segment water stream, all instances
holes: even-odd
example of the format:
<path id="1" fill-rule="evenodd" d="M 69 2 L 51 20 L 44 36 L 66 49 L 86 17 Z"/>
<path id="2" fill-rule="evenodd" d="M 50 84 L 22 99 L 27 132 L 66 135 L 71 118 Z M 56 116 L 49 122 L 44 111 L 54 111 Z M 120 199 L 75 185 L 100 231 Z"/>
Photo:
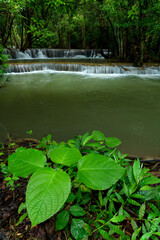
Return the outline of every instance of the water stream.
<path id="1" fill-rule="evenodd" d="M 9 82 L 5 87 L 0 89 L 0 104 L 1 108 L 0 115 L 0 139 L 4 140 L 8 134 L 13 137 L 28 137 L 26 131 L 33 130 L 33 138 L 41 138 L 50 133 L 56 141 L 64 141 L 74 137 L 75 135 L 84 133 L 96 129 L 104 132 L 106 136 L 110 136 L 117 137 L 122 140 L 121 150 L 126 153 L 137 155 L 145 155 L 160 156 L 160 66 L 147 66 L 143 68 L 134 68 L 128 65 L 113 64 L 109 65 L 100 61 L 95 63 L 83 60 L 65 61 L 60 60 L 51 62 L 47 59 L 40 60 L 33 63 L 33 59 L 27 59 L 27 63 L 24 61 L 12 63 L 8 74 Z"/>

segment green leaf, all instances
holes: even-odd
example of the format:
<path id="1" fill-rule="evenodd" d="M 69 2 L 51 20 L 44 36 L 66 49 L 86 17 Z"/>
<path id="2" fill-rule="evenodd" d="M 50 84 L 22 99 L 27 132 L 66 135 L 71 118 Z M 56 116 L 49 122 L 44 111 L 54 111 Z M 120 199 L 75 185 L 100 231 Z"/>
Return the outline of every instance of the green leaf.
<path id="1" fill-rule="evenodd" d="M 7 181 L 11 180 L 11 177 L 7 177 L 3 180 Z"/>
<path id="2" fill-rule="evenodd" d="M 115 192 L 115 194 L 120 203 L 124 204 L 124 201 L 120 194 L 117 192 Z"/>
<path id="3" fill-rule="evenodd" d="M 108 225 L 110 229 L 110 231 L 113 231 L 111 232 L 116 233 L 120 235 L 124 236 L 124 235 L 123 231 L 120 230 L 120 226 L 112 224 L 113 223 L 108 223 Z M 109 231 L 109 233 L 110 233 L 110 232 Z"/>
<path id="4" fill-rule="evenodd" d="M 157 213 L 155 212 L 151 212 L 150 214 L 149 212 L 147 219 L 150 220 L 151 220 L 159 216 L 160 215 L 158 211 Z"/>
<path id="5" fill-rule="evenodd" d="M 101 155 L 95 154 L 91 154 L 81 158 L 78 163 L 78 176 L 80 180 L 81 181 L 85 184 L 92 189 L 97 190 L 102 190 L 107 189 L 109 188 L 119 180 L 123 175 L 125 171 L 125 170 L 112 159 L 109 157 Z"/>
<path id="6" fill-rule="evenodd" d="M 82 143 L 83 146 L 83 143 L 88 136 L 89 136 L 89 132 L 86 132 L 82 137 L 81 143 Z"/>
<path id="7" fill-rule="evenodd" d="M 154 235 L 160 236 L 160 232 L 155 232 Z"/>
<path id="8" fill-rule="evenodd" d="M 67 203 L 72 202 L 76 199 L 76 196 L 72 193 L 70 193 L 66 201 Z"/>
<path id="9" fill-rule="evenodd" d="M 159 210 L 154 204 L 150 203 L 149 204 L 149 205 L 154 212 L 157 213 L 159 212 Z"/>
<path id="10" fill-rule="evenodd" d="M 139 210 L 139 214 L 138 215 L 140 220 L 142 220 L 142 218 L 143 218 L 145 213 L 146 207 L 145 203 L 143 203 L 140 208 Z"/>
<path id="11" fill-rule="evenodd" d="M 155 190 L 157 189 L 150 189 L 152 190 L 143 191 L 139 191 L 138 194 L 140 194 L 144 196 L 145 196 L 145 200 L 148 201 L 152 199 L 155 199 L 157 194 L 159 193 Z"/>
<path id="12" fill-rule="evenodd" d="M 87 225 L 83 220 L 79 219 L 72 219 L 71 228 L 71 233 L 73 237 L 77 240 L 82 240 L 84 238 L 88 236 L 89 230 L 87 230 Z M 86 239 L 88 239 L 87 237 Z"/>
<path id="13" fill-rule="evenodd" d="M 143 234 L 147 233 L 147 230 L 144 224 L 142 222 L 142 232 Z"/>
<path id="14" fill-rule="evenodd" d="M 70 207 L 70 211 L 73 216 L 78 217 L 84 216 L 86 213 L 83 209 L 83 208 L 78 205 L 74 205 Z"/>
<path id="15" fill-rule="evenodd" d="M 124 221 L 124 220 L 126 216 L 124 215 L 118 215 L 120 216 L 115 216 L 109 220 L 114 223 L 118 223 Z"/>
<path id="16" fill-rule="evenodd" d="M 91 136 L 86 137 L 82 144 L 82 146 L 85 146 L 87 143 L 88 142 L 93 138 L 92 134 Z"/>
<path id="17" fill-rule="evenodd" d="M 26 209 L 26 203 L 21 203 L 18 209 L 18 214 L 20 214 L 22 210 Z"/>
<path id="18" fill-rule="evenodd" d="M 46 157 L 41 151 L 34 149 L 21 149 L 21 150 L 9 156 L 8 161 L 9 171 L 17 176 L 22 177 L 27 177 L 31 174 L 35 172 L 36 170 L 44 167 L 46 162 Z"/>
<path id="19" fill-rule="evenodd" d="M 122 142 L 118 139 L 114 137 L 107 137 L 106 140 L 106 145 L 111 148 L 113 148 L 119 146 L 121 143 Z"/>
<path id="20" fill-rule="evenodd" d="M 150 231 L 153 232 L 157 231 L 160 221 L 160 218 L 156 218 L 152 220 L 152 224 L 150 228 Z"/>
<path id="21" fill-rule="evenodd" d="M 52 137 L 52 135 L 50 133 L 46 138 L 48 142 L 50 142 Z"/>
<path id="22" fill-rule="evenodd" d="M 109 218 L 110 218 L 114 215 L 115 209 L 115 208 L 114 204 L 112 200 L 110 200 L 109 207 Z"/>
<path id="23" fill-rule="evenodd" d="M 140 179 L 141 170 L 140 166 L 140 162 L 139 159 L 138 159 L 134 161 L 133 167 L 133 171 L 134 177 L 137 183 L 139 183 Z"/>
<path id="24" fill-rule="evenodd" d="M 148 232 L 150 232 L 151 225 L 150 220 L 149 222 L 146 218 L 145 221 L 145 225 L 147 229 Z"/>
<path id="25" fill-rule="evenodd" d="M 141 240 L 147 240 L 154 234 L 150 232 L 149 233 L 145 233 L 140 239 Z"/>
<path id="26" fill-rule="evenodd" d="M 129 189 L 125 182 L 125 180 L 123 185 L 124 193 L 127 195 L 125 196 L 129 196 Z"/>
<path id="27" fill-rule="evenodd" d="M 75 142 L 75 149 L 76 147 L 79 151 L 80 145 L 80 141 L 78 137 Z"/>
<path id="28" fill-rule="evenodd" d="M 103 201 L 102 192 L 100 190 L 98 196 L 100 204 L 102 207 L 103 205 Z"/>
<path id="29" fill-rule="evenodd" d="M 30 179 L 27 186 L 26 197 L 26 201 L 27 211 L 32 224 L 32 227 L 46 220 L 52 216 L 57 212 L 58 212 L 63 205 L 67 199 L 71 189 L 71 181 L 68 174 L 59 170 L 57 171 L 53 169 L 49 168 L 44 168 L 36 171 Z"/>
<path id="30" fill-rule="evenodd" d="M 98 220 L 95 221 L 102 223 L 104 225 L 106 223 L 105 220 L 100 220 L 102 219 Z M 98 213 L 98 215 L 99 215 L 99 214 Z M 99 218 L 98 217 L 98 219 L 99 219 Z"/>
<path id="31" fill-rule="evenodd" d="M 147 185 L 156 184 L 160 183 L 160 179 L 154 176 L 151 176 L 143 178 L 141 182 L 139 184 L 140 187 Z"/>
<path id="32" fill-rule="evenodd" d="M 101 141 L 105 140 L 105 136 L 102 132 L 95 130 L 92 132 L 93 140 L 97 141 Z"/>
<path id="33" fill-rule="evenodd" d="M 135 183 L 133 183 L 130 185 L 128 191 L 129 189 L 129 195 L 131 195 L 136 191 L 137 187 L 136 181 Z"/>
<path id="34" fill-rule="evenodd" d="M 59 213 L 56 217 L 56 229 L 57 231 L 60 230 L 64 229 L 68 223 L 69 221 L 69 212 L 67 211 L 63 211 Z"/>
<path id="35" fill-rule="evenodd" d="M 119 207 L 118 215 L 123 215 L 123 205 L 121 205 L 120 209 Z"/>
<path id="36" fill-rule="evenodd" d="M 68 143 L 69 147 L 75 147 L 75 140 L 71 139 L 72 140 L 68 140 L 67 145 Z"/>
<path id="37" fill-rule="evenodd" d="M 99 142 L 95 142 L 93 143 L 87 143 L 85 146 L 89 147 L 98 148 L 98 149 L 101 148 L 101 144 Z M 103 147 L 103 146 L 102 145 L 102 147 Z"/>
<path id="38" fill-rule="evenodd" d="M 138 228 L 137 223 L 133 220 L 135 219 L 131 218 L 131 224 L 134 231 L 136 231 Z"/>
<path id="39" fill-rule="evenodd" d="M 20 179 L 19 178 L 15 176 L 14 177 L 13 175 L 12 180 L 16 181 Z"/>
<path id="40" fill-rule="evenodd" d="M 105 230 L 101 229 L 99 229 L 99 231 L 101 235 L 103 238 L 103 239 L 110 240 L 114 240 L 114 238 L 109 235 Z"/>
<path id="41" fill-rule="evenodd" d="M 153 191 L 153 188 L 152 187 L 147 185 L 148 186 L 145 186 L 141 187 L 139 192 L 141 193 L 142 191 L 142 193 L 146 191 L 146 192 L 149 191 L 147 192 Z"/>
<path id="42" fill-rule="evenodd" d="M 50 156 L 51 160 L 56 163 L 59 164 L 66 165 L 64 166 L 69 166 L 77 162 L 78 162 L 78 161 L 82 156 L 79 150 L 75 148 L 59 147 L 60 148 L 56 148 L 52 150 L 51 149 Z"/>
<path id="43" fill-rule="evenodd" d="M 134 183 L 135 181 L 133 173 L 133 168 L 134 167 L 130 166 L 129 165 L 127 173 L 129 181 L 130 181 L 130 184 Z"/>
<path id="44" fill-rule="evenodd" d="M 136 240 L 138 236 L 141 229 L 141 227 L 137 229 L 136 229 L 132 235 L 132 236 L 131 240 Z"/>
<path id="45" fill-rule="evenodd" d="M 133 205 L 137 206 L 141 206 L 141 204 L 132 199 L 127 199 L 128 202 Z"/>
<path id="46" fill-rule="evenodd" d="M 19 220 L 16 224 L 15 226 L 18 226 L 21 222 L 22 224 L 22 222 L 28 215 L 28 213 L 24 213 L 19 219 Z"/>
<path id="47" fill-rule="evenodd" d="M 125 210 L 123 210 L 123 214 L 128 218 L 131 219 L 131 217 L 129 213 Z"/>
<path id="48" fill-rule="evenodd" d="M 134 193 L 136 194 L 132 194 L 131 197 L 134 198 L 141 199 L 145 199 L 145 196 L 138 194 Z"/>

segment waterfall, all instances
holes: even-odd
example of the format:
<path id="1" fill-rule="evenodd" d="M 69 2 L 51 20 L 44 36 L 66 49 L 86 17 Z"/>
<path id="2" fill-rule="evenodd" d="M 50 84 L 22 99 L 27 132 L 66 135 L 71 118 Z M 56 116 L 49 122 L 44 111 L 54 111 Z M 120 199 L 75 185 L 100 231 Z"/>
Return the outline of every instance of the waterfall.
<path id="1" fill-rule="evenodd" d="M 85 58 L 104 58 L 98 52 L 98 50 L 93 50 L 87 49 L 89 50 L 79 49 L 70 49 L 72 50 L 66 49 L 28 49 L 23 52 L 19 50 L 15 49 L 10 49 L 12 50 L 6 49 L 5 50 L 5 54 L 9 55 L 9 59 L 30 59 L 35 58 L 39 59 L 50 58 L 76 58 L 80 59 Z M 107 53 L 107 50 L 103 51 L 105 52 L 106 51 Z"/>
<path id="2" fill-rule="evenodd" d="M 12 65 L 8 68 L 8 72 L 11 73 L 21 73 L 25 72 L 44 71 L 50 70 L 55 71 L 64 71 L 79 72 L 91 74 L 125 74 L 125 75 L 129 74 L 133 75 L 146 74 L 151 74 L 153 75 L 160 74 L 160 66 L 158 67 L 153 66 L 151 67 L 142 68 L 138 68 L 130 66 L 116 66 L 88 65 L 78 64 L 72 63 L 74 64 L 64 63 L 37 63 L 35 64 L 18 64 Z"/>

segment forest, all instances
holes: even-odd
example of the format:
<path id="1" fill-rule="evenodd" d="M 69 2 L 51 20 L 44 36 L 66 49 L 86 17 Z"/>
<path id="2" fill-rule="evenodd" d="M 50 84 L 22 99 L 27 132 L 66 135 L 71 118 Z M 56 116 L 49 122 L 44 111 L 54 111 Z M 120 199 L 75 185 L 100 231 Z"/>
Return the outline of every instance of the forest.
<path id="1" fill-rule="evenodd" d="M 136 66 L 141 66 L 145 62 L 157 62 L 160 58 L 160 4 L 159 0 L 72 0 L 0 0 L 0 44 L 5 48 L 16 48 L 22 51 L 31 48 L 49 48 L 72 49 L 98 49 L 105 59 L 112 57 L 126 62 L 132 62 Z M 103 50 L 108 49 L 108 54 Z"/>
<path id="2" fill-rule="evenodd" d="M 153 240 L 160 240 L 160 0 L 0 0 L 0 240 Z"/>

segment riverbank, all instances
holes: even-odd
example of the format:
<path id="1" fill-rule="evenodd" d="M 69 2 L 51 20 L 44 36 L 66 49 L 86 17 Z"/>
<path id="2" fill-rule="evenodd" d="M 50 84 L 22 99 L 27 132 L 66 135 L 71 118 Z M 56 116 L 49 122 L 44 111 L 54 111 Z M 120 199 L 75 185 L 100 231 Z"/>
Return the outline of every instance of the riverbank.
<path id="1" fill-rule="evenodd" d="M 3 142 L 5 143 L 0 142 L 0 151 L 1 149 L 4 153 L 4 154 L 3 158 L 7 159 L 9 155 L 13 153 L 16 149 L 20 147 L 24 147 L 28 148 L 32 146 L 33 148 L 37 148 L 38 144 L 39 144 L 40 140 L 32 138 L 19 138 L 17 139 L 9 139 L 5 141 Z M 160 168 L 160 156 L 152 156 L 154 155 L 149 156 L 143 155 L 145 156 L 139 155 L 127 154 L 126 158 L 132 161 L 139 159 L 141 163 L 143 163 L 149 167 L 152 170 L 159 168 Z M 122 153 L 122 155 L 126 154 L 127 153 Z M 160 173 L 159 171 L 159 175 L 160 177 Z"/>

